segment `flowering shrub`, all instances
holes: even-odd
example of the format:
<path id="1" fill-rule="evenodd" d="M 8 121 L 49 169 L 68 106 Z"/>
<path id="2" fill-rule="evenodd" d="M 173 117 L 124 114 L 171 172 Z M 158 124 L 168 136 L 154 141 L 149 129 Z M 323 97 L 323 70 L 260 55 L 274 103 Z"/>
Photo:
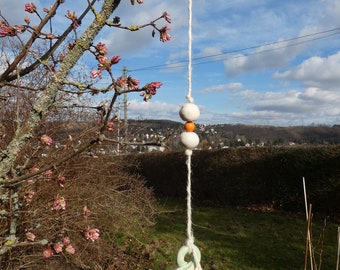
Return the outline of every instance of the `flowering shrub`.
<path id="1" fill-rule="evenodd" d="M 71 160 L 97 145 L 102 145 L 109 141 L 115 126 L 113 113 L 115 102 L 122 93 L 139 92 L 146 102 L 156 94 L 162 83 L 157 81 L 141 85 L 139 80 L 130 76 L 114 76 L 112 66 L 117 64 L 121 59 L 120 55 L 109 56 L 106 44 L 94 41 L 99 31 L 104 27 L 120 28 L 130 31 L 137 31 L 142 28 L 152 27 L 152 37 L 158 32 L 160 41 L 165 42 L 171 39 L 168 26 L 157 27 L 157 22 L 162 19 L 171 24 L 169 14 L 165 12 L 153 21 L 139 26 L 123 26 L 118 16 L 110 18 L 120 1 L 110 0 L 98 0 L 81 1 L 76 11 L 65 8 L 66 12 L 60 15 L 60 7 L 66 5 L 67 1 L 60 0 L 50 1 L 51 5 L 41 8 L 35 2 L 27 3 L 22 6 L 27 15 L 17 24 L 10 24 L 3 13 L 0 14 L 0 37 L 3 42 L 0 81 L 0 202 L 3 207 L 0 214 L 1 241 L 0 255 L 6 259 L 1 260 L 0 268 L 9 269 L 18 269 L 37 256 L 29 256 L 38 252 L 41 258 L 51 259 L 67 257 L 74 265 L 83 265 L 82 260 L 91 265 L 91 261 L 84 256 L 93 253 L 84 251 L 89 239 L 91 244 L 96 245 L 100 236 L 117 227 L 128 229 L 136 222 L 130 222 L 131 217 L 142 223 L 151 219 L 152 214 L 149 205 L 151 197 L 145 186 L 129 176 L 122 178 L 125 182 L 117 184 L 120 180 L 112 181 L 112 173 L 107 174 L 102 163 L 93 166 L 94 159 L 84 166 L 84 155 L 73 164 L 74 172 L 69 168 Z M 96 58 L 96 68 L 78 76 L 74 71 L 77 63 L 85 53 Z M 91 97 L 100 94 L 107 95 L 111 100 L 107 106 L 92 106 L 98 101 Z M 97 82 L 105 76 L 106 87 L 99 88 Z M 55 24 L 64 18 L 67 24 L 64 30 L 61 24 Z M 111 222 L 109 226 L 106 221 L 96 224 L 98 217 Z M 85 129 L 77 128 L 82 123 L 86 123 Z M 114 190 L 119 196 L 108 194 Z M 112 205 L 119 205 L 118 209 L 112 209 Z M 78 249 L 82 249 L 82 254 L 76 254 Z M 92 18 L 83 19 L 92 13 Z M 100 174 L 93 173 L 100 168 Z M 137 4 L 142 4 L 143 0 L 138 0 Z M 121 196 L 123 186 L 125 196 Z M 112 217 L 107 215 L 108 211 L 112 213 Z"/>
<path id="2" fill-rule="evenodd" d="M 33 177 L 33 183 L 26 183 L 24 187 L 28 190 L 35 189 L 39 191 L 39 195 L 33 196 L 31 202 L 22 209 L 27 215 L 21 216 L 25 222 L 21 237 L 27 242 L 38 245 L 43 242 L 43 247 L 26 251 L 28 256 L 21 256 L 21 264 L 28 263 L 32 258 L 31 254 L 35 254 L 35 264 L 39 264 L 39 257 L 42 264 L 53 263 L 58 259 L 65 258 L 74 266 L 69 269 L 75 269 L 78 264 L 87 265 L 94 270 L 94 262 L 105 264 L 105 260 L 113 253 L 112 249 L 116 244 L 107 240 L 108 236 L 142 229 L 151 224 L 154 213 L 152 192 L 144 186 L 144 181 L 136 176 L 130 175 L 121 169 L 128 166 L 134 167 L 134 164 L 129 165 L 123 157 L 114 160 L 109 157 L 101 156 L 96 159 L 79 157 L 71 161 L 66 165 L 59 169 L 66 179 L 64 189 L 55 181 L 59 176 L 61 172 L 53 172 L 51 181 L 47 182 L 39 176 Z M 99 246 L 102 251 L 101 255 L 97 254 Z M 54 201 L 50 200 L 51 196 L 55 196 Z M 12 255 L 18 254 L 14 250 Z M 22 252 L 19 248 L 18 255 Z M 67 197 L 67 203 L 63 200 Z"/>

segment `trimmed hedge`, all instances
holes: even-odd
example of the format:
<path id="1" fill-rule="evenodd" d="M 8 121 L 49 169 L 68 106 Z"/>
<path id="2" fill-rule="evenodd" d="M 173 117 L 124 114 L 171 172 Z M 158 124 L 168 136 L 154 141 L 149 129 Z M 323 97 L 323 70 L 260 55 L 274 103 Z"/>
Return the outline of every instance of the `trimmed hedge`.
<path id="1" fill-rule="evenodd" d="M 211 202 L 223 205 L 243 206 L 256 205 L 265 205 L 280 209 L 295 211 L 304 211 L 304 201 L 302 180 L 304 176 L 306 181 L 308 200 L 313 206 L 313 211 L 320 211 L 332 214 L 340 213 L 340 146 L 314 146 L 310 147 L 273 148 L 261 147 L 246 147 L 209 151 L 194 151 L 192 158 L 192 182 L 194 202 Z M 184 152 L 170 152 L 166 153 L 154 152 L 146 154 L 137 155 L 132 157 L 140 164 L 138 173 L 146 178 L 148 186 L 153 188 L 156 196 L 165 197 L 186 198 L 186 187 L 187 171 L 185 162 L 186 158 Z"/>

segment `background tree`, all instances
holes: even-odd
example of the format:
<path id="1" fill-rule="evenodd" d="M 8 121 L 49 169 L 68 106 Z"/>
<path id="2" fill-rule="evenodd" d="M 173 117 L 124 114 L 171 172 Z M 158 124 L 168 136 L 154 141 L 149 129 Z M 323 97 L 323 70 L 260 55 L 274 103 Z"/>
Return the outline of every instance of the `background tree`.
<path id="1" fill-rule="evenodd" d="M 103 196 L 85 193 L 89 186 L 102 182 L 105 187 L 113 169 L 108 164 L 104 166 L 96 161 L 79 159 L 71 160 L 97 144 L 112 143 L 115 126 L 114 105 L 121 94 L 132 92 L 140 92 L 145 101 L 151 98 L 161 86 L 161 82 L 150 82 L 141 87 L 138 79 L 123 76 L 117 77 L 113 74 L 111 67 L 120 61 L 120 56 L 109 56 L 105 43 L 93 42 L 104 26 L 134 31 L 151 26 L 153 37 L 157 32 L 162 43 L 171 39 L 166 25 L 160 28 L 155 23 L 163 18 L 170 24 L 169 15 L 165 12 L 153 21 L 139 26 L 123 26 L 118 16 L 112 16 L 120 1 L 116 0 L 93 1 L 83 1 L 79 6 L 84 5 L 83 12 L 67 10 L 66 14 L 60 14 L 60 8 L 68 2 L 64 0 L 56 0 L 48 7 L 39 10 L 34 3 L 28 3 L 23 7 L 28 14 L 23 18 L 24 24 L 10 24 L 6 18 L 6 14 L 1 14 L 0 25 L 1 48 L 0 103 L 0 178 L 1 214 L 0 255 L 7 255 L 7 267 L 10 258 L 19 265 L 30 263 L 23 259 L 13 259 L 14 250 L 20 250 L 21 258 L 30 247 L 30 252 L 42 252 L 41 246 L 44 246 L 43 257 L 49 258 L 56 254 L 74 255 L 81 240 L 76 235 L 93 242 L 99 239 L 100 230 L 93 225 L 95 218 L 90 218 L 89 204 L 96 209 L 96 215 L 107 215 L 106 211 L 117 197 L 124 198 L 124 202 L 131 204 L 131 214 L 149 222 L 152 216 L 151 193 L 143 188 L 143 182 L 135 176 L 126 176 L 121 169 L 120 178 L 125 181 L 112 182 L 106 190 L 107 194 Z M 92 55 L 97 61 L 97 69 L 84 73 L 76 73 L 77 62 L 83 57 Z M 111 98 L 108 104 L 96 104 L 95 95 L 106 95 Z M 88 201 L 83 203 L 83 198 L 91 198 L 91 202 L 97 199 L 106 207 L 97 207 Z M 64 17 L 69 22 L 62 30 L 58 22 Z M 106 87 L 97 87 L 97 82 L 105 77 Z M 84 258 L 77 257 L 76 264 L 84 264 Z M 85 164 L 89 171 L 83 174 L 79 174 Z M 116 169 L 127 165 L 124 163 L 120 166 L 110 164 Z M 75 238 L 74 242 L 69 239 L 71 234 Z M 118 196 L 109 195 L 109 191 Z M 83 184 L 88 186 L 81 190 Z"/>

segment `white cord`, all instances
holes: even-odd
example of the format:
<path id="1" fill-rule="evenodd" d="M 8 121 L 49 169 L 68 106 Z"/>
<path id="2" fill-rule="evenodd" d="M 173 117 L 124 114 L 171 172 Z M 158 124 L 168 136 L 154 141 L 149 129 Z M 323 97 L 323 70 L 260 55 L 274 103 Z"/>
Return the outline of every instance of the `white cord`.
<path id="1" fill-rule="evenodd" d="M 189 103 L 193 103 L 194 101 L 191 95 L 192 89 L 192 0 L 188 0 L 188 44 L 188 92 L 186 97 Z"/>
<path id="2" fill-rule="evenodd" d="M 187 165 L 187 237 L 186 246 L 184 246 L 179 250 L 177 258 L 177 262 L 178 266 L 177 270 L 202 270 L 200 262 L 201 255 L 199 249 L 195 246 L 194 242 L 194 238 L 192 226 L 193 222 L 192 221 L 191 181 L 191 173 L 192 175 L 191 166 L 191 159 L 193 151 L 188 147 L 185 152 L 187 159 L 186 163 Z M 188 12 L 189 16 L 188 27 L 188 91 L 186 97 L 189 103 L 193 103 L 193 99 L 191 95 L 192 89 L 192 0 L 188 0 Z M 187 262 L 185 259 L 186 254 L 192 254 L 193 258 L 193 261 Z M 185 117 L 187 121 L 191 121 L 190 116 L 189 119 Z"/>
<path id="3" fill-rule="evenodd" d="M 194 247 L 194 237 L 192 227 L 192 216 L 191 189 L 191 164 L 192 150 L 187 149 L 185 153 L 186 153 L 187 157 L 187 172 L 188 170 L 187 177 L 187 241 L 186 245 L 188 246 L 189 250 L 189 251 L 193 253 L 193 256 L 196 267 L 197 270 L 202 270 L 200 263 L 200 259 L 198 258 L 198 254 L 196 254 Z"/>
<path id="4" fill-rule="evenodd" d="M 188 149 L 185 152 L 187 156 L 187 172 L 188 170 L 187 177 L 187 240 L 186 244 L 189 249 L 189 252 L 193 254 L 194 261 L 196 266 L 195 270 L 202 270 L 200 263 L 200 255 L 196 253 L 196 250 L 194 244 L 194 237 L 192 227 L 192 212 L 191 178 L 192 171 L 191 170 L 191 164 L 192 150 Z M 194 101 L 191 94 L 192 92 L 192 0 L 188 0 L 188 92 L 186 97 L 189 103 L 193 103 Z"/>

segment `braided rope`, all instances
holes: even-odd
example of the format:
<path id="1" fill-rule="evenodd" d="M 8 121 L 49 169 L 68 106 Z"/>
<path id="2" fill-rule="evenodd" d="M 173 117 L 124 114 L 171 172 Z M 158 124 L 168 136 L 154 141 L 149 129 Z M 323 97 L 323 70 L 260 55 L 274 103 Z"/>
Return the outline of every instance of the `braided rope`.
<path id="1" fill-rule="evenodd" d="M 188 0 L 188 92 L 186 97 L 189 103 L 193 103 L 194 101 L 191 95 L 192 89 L 192 0 Z"/>
<path id="2" fill-rule="evenodd" d="M 177 262 L 178 266 L 177 270 L 202 270 L 200 263 L 201 255 L 199 249 L 195 246 L 194 242 L 194 238 L 192 226 L 192 211 L 191 178 L 191 159 L 193 151 L 187 146 L 185 153 L 187 157 L 186 166 L 187 164 L 187 189 L 186 187 L 187 195 L 187 238 L 186 245 L 181 248 L 178 253 L 177 258 Z M 188 92 L 186 96 L 189 103 L 193 103 L 193 99 L 191 94 L 192 90 L 192 0 L 188 0 L 188 11 L 189 15 L 188 26 Z M 193 260 L 189 261 L 190 262 L 185 261 L 185 256 L 188 254 L 193 256 Z M 186 117 L 183 117 L 187 120 L 193 120 Z"/>

